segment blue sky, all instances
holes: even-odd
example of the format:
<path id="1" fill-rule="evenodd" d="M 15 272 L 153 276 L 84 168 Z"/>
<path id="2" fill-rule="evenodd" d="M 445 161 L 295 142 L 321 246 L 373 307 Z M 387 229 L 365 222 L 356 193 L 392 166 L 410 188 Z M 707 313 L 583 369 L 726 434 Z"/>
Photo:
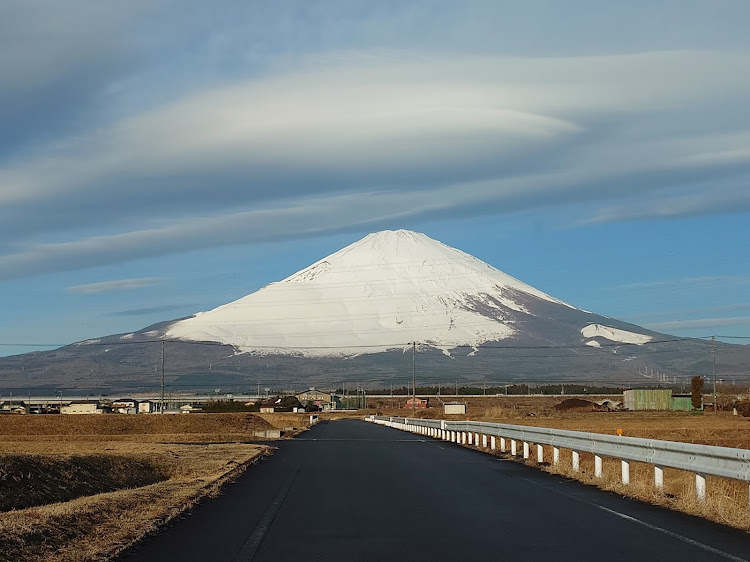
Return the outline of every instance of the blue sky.
<path id="1" fill-rule="evenodd" d="M 34 349 L 9 344 L 65 343 L 107 334 L 125 332 L 222 304 L 288 275 L 372 231 L 393 227 L 419 230 L 581 308 L 678 335 L 750 335 L 750 114 L 746 100 L 750 99 L 750 4 L 744 1 L 394 2 L 320 1 L 276 2 L 132 0 L 128 2 L 5 0 L 0 19 L 0 308 L 0 355 Z"/>

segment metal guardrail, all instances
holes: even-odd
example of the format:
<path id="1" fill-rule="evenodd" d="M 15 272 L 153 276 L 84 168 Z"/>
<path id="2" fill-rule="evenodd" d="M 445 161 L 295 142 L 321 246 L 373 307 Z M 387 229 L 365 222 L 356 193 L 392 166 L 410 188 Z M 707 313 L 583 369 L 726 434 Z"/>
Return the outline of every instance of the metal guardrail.
<path id="1" fill-rule="evenodd" d="M 718 476 L 750 482 L 750 450 L 648 439 L 528 426 L 472 421 L 453 421 L 376 416 L 368 416 L 368 421 L 441 439 L 493 450 L 497 448 L 496 440 L 500 438 L 500 451 L 506 451 L 506 441 L 510 441 L 510 453 L 516 455 L 518 441 L 523 444 L 523 456 L 528 459 L 530 444 L 537 445 L 537 461 L 542 462 L 544 445 L 553 446 L 553 463 L 559 463 L 559 448 L 572 450 L 573 471 L 579 471 L 579 452 L 593 453 L 595 459 L 595 477 L 602 477 L 602 457 L 616 458 L 622 460 L 622 482 L 629 484 L 629 461 L 640 462 L 654 465 L 654 484 L 658 489 L 663 489 L 663 467 L 669 467 L 693 472 L 696 476 L 696 495 L 700 501 L 705 501 L 705 475 Z"/>

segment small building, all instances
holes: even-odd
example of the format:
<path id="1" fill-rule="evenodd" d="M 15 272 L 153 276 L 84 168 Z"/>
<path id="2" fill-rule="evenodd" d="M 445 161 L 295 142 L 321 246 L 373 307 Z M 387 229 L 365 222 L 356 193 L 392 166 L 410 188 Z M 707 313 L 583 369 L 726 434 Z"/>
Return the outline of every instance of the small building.
<path id="1" fill-rule="evenodd" d="M 406 402 L 404 408 L 428 408 L 428 399 L 413 398 L 409 398 Z"/>
<path id="2" fill-rule="evenodd" d="M 139 404 L 136 400 L 129 398 L 124 398 L 111 402 L 111 408 L 113 413 L 128 414 L 138 414 L 138 409 Z"/>
<path id="3" fill-rule="evenodd" d="M 8 400 L 0 403 L 0 413 L 27 414 L 29 410 L 25 402 L 17 400 Z"/>
<path id="4" fill-rule="evenodd" d="M 179 408 L 180 412 L 181 413 L 186 414 L 200 412 L 202 411 L 202 408 L 194 406 L 190 404 L 185 404 Z"/>
<path id="5" fill-rule="evenodd" d="M 444 403 L 444 414 L 449 415 L 458 415 L 456 414 L 465 415 L 466 413 L 466 403 Z"/>
<path id="6" fill-rule="evenodd" d="M 274 413 L 275 409 L 273 406 L 264 406 L 260 407 L 260 413 Z"/>
<path id="7" fill-rule="evenodd" d="M 295 397 L 303 406 L 314 405 L 323 410 L 333 410 L 340 409 L 341 405 L 341 398 L 335 394 L 323 392 L 315 389 L 314 387 L 295 395 Z"/>
<path id="8" fill-rule="evenodd" d="M 103 414 L 106 410 L 104 406 L 97 400 L 82 400 L 78 401 L 73 401 L 68 405 L 60 406 L 60 414 Z"/>
<path id="9" fill-rule="evenodd" d="M 672 391 L 669 389 L 632 389 L 623 391 L 623 396 L 624 408 L 631 411 L 640 410 L 671 410 L 673 401 L 672 398 Z"/>
<path id="10" fill-rule="evenodd" d="M 158 409 L 158 405 L 154 402 L 149 400 L 147 401 L 138 401 L 138 414 L 147 414 L 156 413 Z"/>

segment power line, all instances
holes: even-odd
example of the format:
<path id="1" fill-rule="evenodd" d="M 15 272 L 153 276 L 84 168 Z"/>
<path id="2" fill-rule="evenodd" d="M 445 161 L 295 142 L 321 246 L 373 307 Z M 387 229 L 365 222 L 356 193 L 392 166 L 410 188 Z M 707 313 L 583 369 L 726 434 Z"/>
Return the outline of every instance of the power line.
<path id="1" fill-rule="evenodd" d="M 380 348 L 406 349 L 412 345 L 411 341 L 407 342 L 371 344 L 312 346 L 277 345 L 258 345 L 250 343 L 236 344 L 211 341 L 188 340 L 168 338 L 128 341 L 111 341 L 107 342 L 88 340 L 66 344 L 32 343 L 24 342 L 20 343 L 0 342 L 0 346 L 19 347 L 56 347 L 60 348 L 69 347 L 109 347 L 131 345 L 142 345 L 165 342 L 175 344 L 242 348 L 278 350 L 357 349 Z M 463 348 L 525 350 L 556 349 L 578 349 L 592 352 L 592 356 L 596 354 L 596 350 L 632 346 L 639 348 L 659 344 L 688 342 L 704 338 L 688 337 L 682 337 L 663 340 L 654 340 L 640 343 L 624 342 L 602 343 L 597 347 L 585 344 L 549 345 L 499 345 L 491 342 L 475 344 L 442 344 L 425 340 L 422 344 L 432 348 L 447 347 L 452 350 Z M 378 333 L 391 333 L 390 329 L 380 331 L 367 331 Z M 351 333 L 344 331 L 340 332 L 328 332 L 327 334 Z M 424 329 L 424 327 L 416 327 L 413 329 Z M 326 334 L 326 332 L 318 332 L 315 334 Z"/>

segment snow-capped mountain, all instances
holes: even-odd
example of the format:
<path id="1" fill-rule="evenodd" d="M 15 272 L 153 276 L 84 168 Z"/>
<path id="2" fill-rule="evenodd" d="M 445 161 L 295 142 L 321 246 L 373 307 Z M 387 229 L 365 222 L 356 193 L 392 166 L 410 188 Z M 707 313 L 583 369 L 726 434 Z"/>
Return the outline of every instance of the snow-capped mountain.
<path id="1" fill-rule="evenodd" d="M 291 276 L 236 301 L 188 318 L 162 322 L 132 333 L 110 335 L 43 352 L 0 358 L 0 376 L 5 387 L 51 393 L 65 387 L 79 392 L 148 391 L 158 389 L 164 350 L 167 387 L 179 390 L 256 388 L 261 382 L 275 388 L 303 387 L 313 384 L 332 389 L 346 381 L 377 388 L 406 383 L 411 377 L 413 357 L 402 352 L 418 342 L 416 362 L 420 384 L 579 380 L 649 382 L 659 370 L 686 376 L 710 371 L 711 342 L 679 339 L 576 308 L 524 283 L 471 256 L 418 233 L 402 230 L 374 233 Z M 722 345 L 718 367 L 726 374 L 744 371 L 750 347 Z"/>
<path id="2" fill-rule="evenodd" d="M 373 233 L 279 282 L 272 283 L 241 299 L 168 326 L 166 337 L 184 340 L 222 342 L 242 351 L 269 354 L 300 354 L 310 356 L 330 356 L 380 352 L 408 347 L 412 341 L 448 352 L 460 346 L 475 348 L 483 343 L 507 340 L 550 341 L 549 320 L 564 320 L 574 334 L 566 334 L 565 340 L 597 346 L 599 338 L 630 343 L 645 343 L 653 337 L 647 333 L 635 333 L 614 321 L 610 322 L 563 302 L 516 279 L 466 253 L 416 232 L 398 230 Z"/>

